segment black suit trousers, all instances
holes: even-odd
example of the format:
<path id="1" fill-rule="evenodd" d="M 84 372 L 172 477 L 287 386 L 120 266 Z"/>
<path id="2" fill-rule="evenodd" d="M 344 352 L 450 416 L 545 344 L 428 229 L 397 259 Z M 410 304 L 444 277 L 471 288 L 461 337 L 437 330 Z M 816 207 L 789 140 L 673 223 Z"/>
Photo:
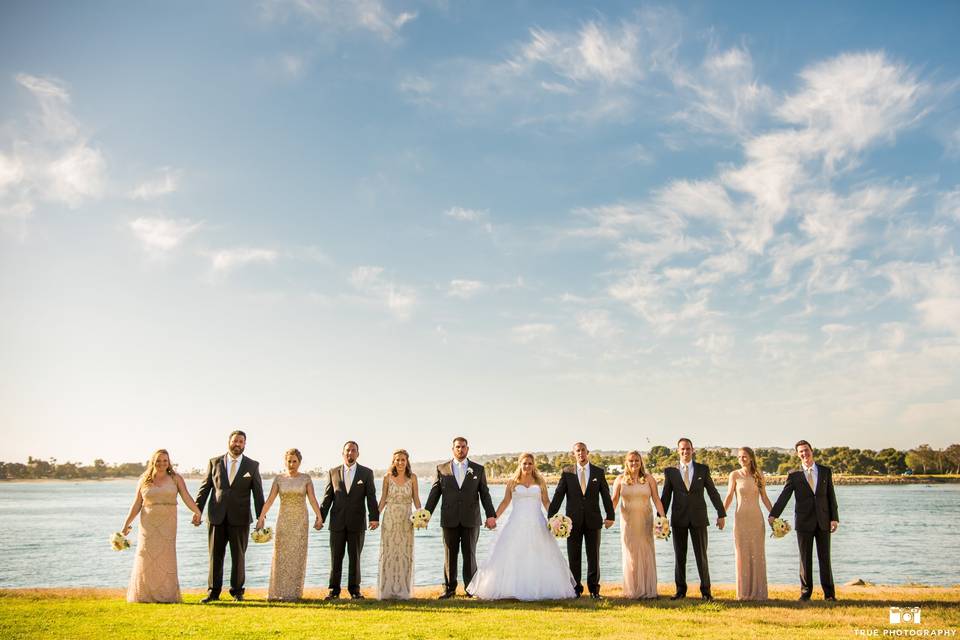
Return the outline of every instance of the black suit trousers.
<path id="1" fill-rule="evenodd" d="M 833 580 L 830 556 L 830 532 L 819 527 L 813 532 L 796 532 L 799 547 L 800 565 L 801 595 L 808 597 L 812 594 L 813 586 L 813 547 L 816 543 L 819 568 L 820 583 L 825 597 L 835 597 L 835 588 Z"/>
<path id="2" fill-rule="evenodd" d="M 686 568 L 688 533 L 692 543 L 700 581 L 700 590 L 702 595 L 710 595 L 711 586 L 709 572 L 707 552 L 708 540 L 706 527 L 695 527 L 674 525 L 672 538 L 675 552 L 675 572 L 676 594 L 683 595 L 687 594 Z"/>
<path id="3" fill-rule="evenodd" d="M 221 593 L 223 581 L 223 571 L 226 549 L 229 544 L 231 557 L 230 594 L 235 596 L 244 594 L 245 570 L 245 553 L 250 532 L 249 524 L 237 525 L 230 524 L 226 521 L 218 525 L 208 524 L 209 565 L 208 582 L 208 591 L 211 596 L 218 597 Z"/>
<path id="4" fill-rule="evenodd" d="M 449 592 L 455 591 L 457 587 L 457 575 L 458 553 L 462 553 L 463 559 L 463 579 L 464 587 L 468 586 L 477 570 L 476 549 L 479 536 L 479 527 L 459 527 L 442 527 L 444 548 L 445 552 L 444 577 L 445 589 Z"/>
<path id="5" fill-rule="evenodd" d="M 360 592 L 361 577 L 360 568 L 360 558 L 365 536 L 365 530 L 354 531 L 341 530 L 330 532 L 331 568 L 329 583 L 329 590 L 339 594 L 341 587 L 343 560 L 345 553 L 348 557 L 348 593 L 355 594 Z"/>
<path id="6" fill-rule="evenodd" d="M 590 593 L 599 593 L 600 585 L 599 557 L 600 553 L 600 529 L 584 529 L 574 528 L 567 540 L 568 561 L 571 572 L 576 582 L 575 589 L 577 594 L 583 593 L 582 576 L 582 552 L 585 542 L 587 559 L 587 585 Z"/>

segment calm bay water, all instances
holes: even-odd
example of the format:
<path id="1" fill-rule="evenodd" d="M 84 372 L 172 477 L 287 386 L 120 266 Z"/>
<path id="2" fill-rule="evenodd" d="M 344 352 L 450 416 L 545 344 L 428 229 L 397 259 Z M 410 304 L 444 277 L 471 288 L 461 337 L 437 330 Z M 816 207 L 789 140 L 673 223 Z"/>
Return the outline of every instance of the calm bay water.
<path id="1" fill-rule="evenodd" d="M 126 587 L 133 560 L 132 552 L 114 553 L 107 540 L 122 524 L 134 495 L 135 480 L 96 482 L 0 483 L 0 587 Z M 884 584 L 922 583 L 932 585 L 960 584 L 960 532 L 955 528 L 960 519 L 960 485 L 837 486 L 842 528 L 832 538 L 834 575 L 839 584 L 857 578 Z M 194 529 L 185 506 L 180 508 L 178 539 L 179 576 L 182 588 L 206 587 L 207 559 L 206 524 Z M 415 536 L 416 585 L 423 586 L 441 584 L 443 560 L 440 530 L 437 522 Z M 777 584 L 797 584 L 798 556 L 795 535 L 779 540 L 767 539 L 768 581 Z M 713 526 L 709 532 L 709 561 L 714 583 L 732 583 L 735 579 L 732 526 L 720 532 Z M 325 587 L 330 566 L 327 529 L 310 532 L 306 586 Z M 601 536 L 601 581 L 620 582 L 621 572 L 619 529 L 617 524 Z M 272 544 L 251 544 L 247 552 L 247 587 L 266 588 L 269 577 Z M 367 532 L 362 558 L 363 586 L 372 586 L 376 582 L 379 531 Z M 674 564 L 671 542 L 656 542 L 659 582 L 672 583 Z M 478 557 L 482 563 L 495 532 L 481 530 Z M 688 561 L 688 581 L 696 583 L 696 569 L 691 551 Z M 492 486 L 495 506 L 503 496 L 503 486 Z M 268 518 L 268 526 L 273 524 L 279 507 L 277 503 Z M 198 481 L 187 481 L 192 494 L 196 492 Z M 771 500 L 779 493 L 779 487 L 770 487 Z M 430 485 L 421 486 L 421 496 L 425 497 Z M 136 541 L 136 527 L 130 539 Z"/>

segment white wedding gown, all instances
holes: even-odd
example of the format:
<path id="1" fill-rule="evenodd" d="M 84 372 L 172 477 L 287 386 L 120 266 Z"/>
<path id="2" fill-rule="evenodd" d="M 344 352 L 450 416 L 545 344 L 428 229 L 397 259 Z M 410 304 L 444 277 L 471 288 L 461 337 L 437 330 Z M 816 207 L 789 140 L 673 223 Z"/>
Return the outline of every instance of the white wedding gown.
<path id="1" fill-rule="evenodd" d="M 492 545 L 488 556 L 480 565 L 476 574 L 467 587 L 467 593 L 482 599 L 550 600 L 575 597 L 573 576 L 555 538 L 548 530 L 542 507 L 539 486 L 528 487 L 516 485 L 512 498 L 512 508 L 506 523 L 497 529 L 497 536 Z"/>

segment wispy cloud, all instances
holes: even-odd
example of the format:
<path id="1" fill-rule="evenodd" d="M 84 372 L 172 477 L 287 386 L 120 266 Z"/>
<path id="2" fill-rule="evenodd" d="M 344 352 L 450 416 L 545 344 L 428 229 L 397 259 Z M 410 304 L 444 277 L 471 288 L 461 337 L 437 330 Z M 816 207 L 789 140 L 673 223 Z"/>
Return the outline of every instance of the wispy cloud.
<path id="1" fill-rule="evenodd" d="M 414 288 L 400 285 L 386 278 L 383 267 L 366 265 L 354 268 L 349 277 L 350 284 L 357 290 L 386 307 L 398 320 L 409 320 L 417 303 L 417 293 Z"/>
<path id="2" fill-rule="evenodd" d="M 132 189 L 129 194 L 130 198 L 137 200 L 152 200 L 177 191 L 182 175 L 181 170 L 164 167 L 158 171 L 158 175 L 141 182 Z"/>
<path id="3" fill-rule="evenodd" d="M 162 217 L 139 217 L 129 223 L 129 227 L 147 252 L 158 254 L 169 252 L 181 245 L 186 238 L 201 228 L 202 223 L 184 219 L 173 219 Z M 216 261 L 212 259 L 214 268 L 218 269 Z"/>
<path id="4" fill-rule="evenodd" d="M 493 231 L 493 227 L 489 220 L 489 212 L 485 210 L 472 209 L 454 206 L 444 212 L 445 216 L 461 222 L 467 222 L 475 224 L 489 233 Z"/>
<path id="5" fill-rule="evenodd" d="M 224 249 L 202 252 L 208 257 L 212 271 L 214 275 L 225 275 L 247 265 L 256 264 L 272 263 L 278 258 L 278 252 L 272 249 L 239 247 L 238 248 Z"/>
<path id="6" fill-rule="evenodd" d="M 511 334 L 514 341 L 522 344 L 526 344 L 547 338 L 555 332 L 556 328 L 553 324 L 545 323 L 531 323 L 515 326 L 511 330 Z"/>
<path id="7" fill-rule="evenodd" d="M 372 33 L 385 41 L 392 41 L 396 39 L 403 27 L 417 18 L 417 12 L 392 9 L 383 0 L 352 0 L 348 3 L 337 0 L 262 0 L 260 4 L 262 18 L 269 20 L 286 21 L 292 17 L 308 20 L 318 28 L 327 31 L 364 31 Z"/>
<path id="8" fill-rule="evenodd" d="M 450 281 L 447 291 L 447 296 L 463 299 L 469 299 L 482 292 L 488 288 L 486 284 L 480 281 L 460 279 L 455 279 Z"/>

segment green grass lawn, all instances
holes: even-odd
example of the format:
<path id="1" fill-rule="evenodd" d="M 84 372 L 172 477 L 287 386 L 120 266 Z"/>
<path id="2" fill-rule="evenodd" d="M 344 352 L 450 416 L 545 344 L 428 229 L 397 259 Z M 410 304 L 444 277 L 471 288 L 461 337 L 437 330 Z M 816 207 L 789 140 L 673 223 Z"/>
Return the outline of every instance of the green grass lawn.
<path id="1" fill-rule="evenodd" d="M 246 601 L 238 604 L 228 599 L 213 605 L 200 605 L 201 592 L 187 593 L 183 604 L 168 605 L 127 604 L 122 590 L 84 589 L 42 589 L 0 590 L 0 638 L 272 638 L 276 637 L 349 639 L 354 638 L 578 638 L 583 639 L 666 638 L 783 638 L 856 638 L 860 629 L 884 638 L 884 630 L 947 630 L 946 637 L 956 637 L 960 626 L 960 588 L 894 587 L 840 587 L 837 604 L 817 599 L 807 603 L 797 602 L 798 587 L 771 587 L 772 600 L 761 603 L 737 603 L 731 586 L 714 586 L 715 602 L 703 604 L 697 597 L 674 603 L 667 598 L 673 585 L 661 585 L 661 599 L 641 602 L 620 599 L 618 587 L 605 587 L 606 598 L 598 603 L 587 599 L 558 602 L 482 602 L 460 598 L 450 601 L 436 601 L 437 589 L 418 589 L 418 599 L 402 602 L 360 601 L 322 602 L 323 590 L 308 590 L 305 601 L 295 604 L 266 603 L 263 592 L 250 591 Z M 889 606 L 922 606 L 922 625 L 889 625 Z"/>

